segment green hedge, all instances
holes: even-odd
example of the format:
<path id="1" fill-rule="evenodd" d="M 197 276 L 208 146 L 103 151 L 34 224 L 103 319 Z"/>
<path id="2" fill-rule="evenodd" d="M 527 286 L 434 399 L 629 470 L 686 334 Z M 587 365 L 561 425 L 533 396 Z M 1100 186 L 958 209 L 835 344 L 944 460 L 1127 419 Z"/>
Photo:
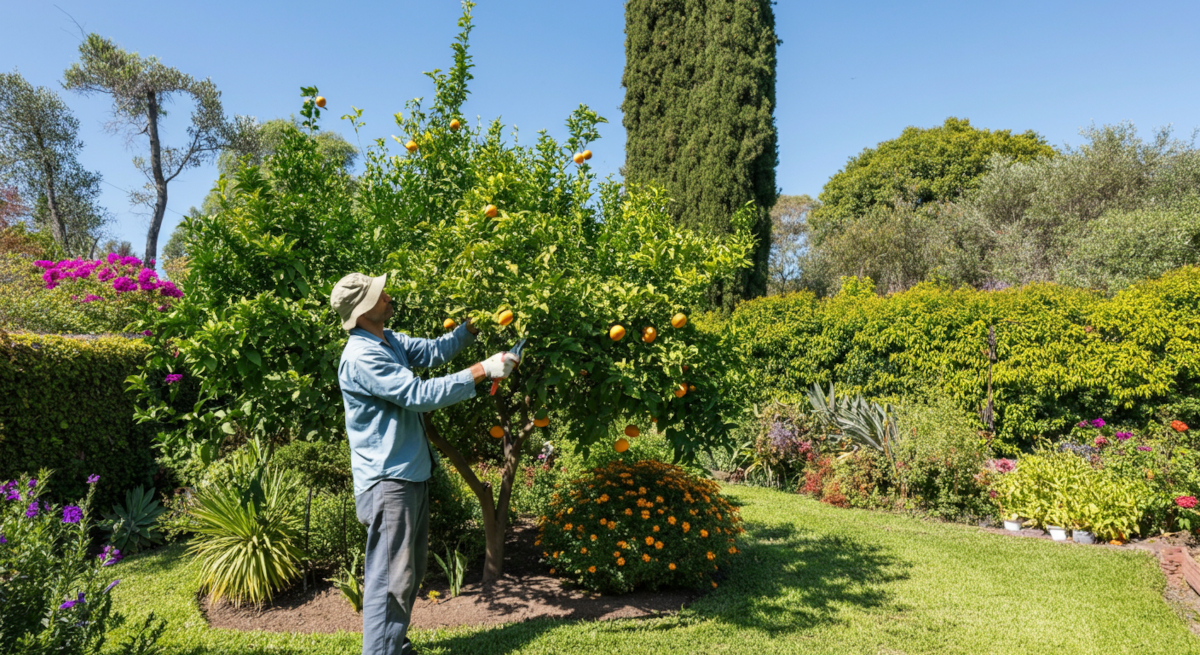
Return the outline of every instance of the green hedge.
<path id="1" fill-rule="evenodd" d="M 1103 417 L 1112 424 L 1141 425 L 1163 413 L 1190 423 L 1197 419 L 1200 404 L 1195 401 L 1200 381 L 1200 269 L 1191 265 L 1133 286 L 1110 298 L 1089 291 L 1043 283 L 1000 291 L 980 291 L 927 284 L 882 298 L 858 285 L 823 301 L 806 292 L 758 299 L 740 304 L 727 322 L 706 324 L 706 329 L 722 331 L 742 349 L 756 382 L 753 392 L 758 400 L 780 395 L 797 399 L 811 383 L 836 381 L 843 389 L 873 397 L 919 393 L 931 389 L 952 397 L 961 407 L 978 412 L 986 397 L 988 327 L 994 325 L 998 347 L 992 380 L 998 438 L 1007 447 L 1026 447 L 1038 436 L 1067 432 L 1078 420 Z"/>
<path id="2" fill-rule="evenodd" d="M 102 477 L 93 506 L 107 513 L 113 503 L 123 501 L 126 489 L 151 484 L 157 468 L 152 445 L 156 427 L 150 423 L 139 425 L 134 422 L 133 395 L 125 392 L 125 378 L 135 373 L 150 349 L 141 340 L 115 336 L 71 337 L 0 332 L 0 482 L 46 467 L 55 471 L 50 483 L 49 496 L 59 501 L 76 500 L 86 493 L 86 476 L 95 473 Z"/>

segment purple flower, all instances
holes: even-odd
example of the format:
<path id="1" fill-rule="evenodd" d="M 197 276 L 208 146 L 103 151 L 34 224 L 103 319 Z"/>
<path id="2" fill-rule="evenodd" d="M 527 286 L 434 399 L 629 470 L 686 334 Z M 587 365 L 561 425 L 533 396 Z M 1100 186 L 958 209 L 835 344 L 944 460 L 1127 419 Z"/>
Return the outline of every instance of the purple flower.
<path id="1" fill-rule="evenodd" d="M 24 515 L 28 518 L 33 518 L 37 516 L 39 511 L 37 500 L 31 502 L 26 511 Z"/>
<path id="2" fill-rule="evenodd" d="M 70 524 L 78 523 L 82 518 L 82 511 L 78 506 L 68 505 L 63 508 L 63 513 L 62 522 Z"/>
<path id="3" fill-rule="evenodd" d="M 103 566 L 110 566 L 121 560 L 123 556 L 121 554 L 119 550 L 109 545 L 105 545 L 102 550 L 102 553 L 98 555 L 98 559 L 100 559 Z"/>
<path id="4" fill-rule="evenodd" d="M 1096 428 L 1101 428 L 1106 425 L 1105 421 L 1101 418 L 1095 418 L 1090 423 L 1091 427 Z"/>
<path id="5" fill-rule="evenodd" d="M 28 483 L 28 487 L 31 489 L 35 488 L 37 484 L 37 479 L 30 479 Z"/>
<path id="6" fill-rule="evenodd" d="M 108 254 L 106 259 L 107 263 L 112 264 L 119 262 L 121 258 L 118 253 L 113 252 Z"/>
<path id="7" fill-rule="evenodd" d="M 104 593 L 107 593 L 113 589 L 120 581 L 120 579 L 116 579 L 113 581 L 105 588 Z"/>
<path id="8" fill-rule="evenodd" d="M 50 282 L 46 284 L 44 288 L 48 290 L 52 290 L 58 286 L 58 282 Z"/>
<path id="9" fill-rule="evenodd" d="M 136 283 L 130 277 L 122 276 L 116 279 L 113 284 L 114 289 L 119 292 L 123 292 L 136 291 L 138 287 Z"/>
<path id="10" fill-rule="evenodd" d="M 87 477 L 87 484 L 94 484 L 99 482 L 100 478 L 97 474 L 92 474 Z"/>
<path id="11" fill-rule="evenodd" d="M 20 500 L 21 496 L 19 490 L 13 489 L 8 492 L 4 500 L 11 501 Z"/>
<path id="12" fill-rule="evenodd" d="M 1076 427 L 1081 428 L 1085 428 L 1089 427 L 1089 423 L 1085 420 L 1078 423 L 1077 423 Z"/>
<path id="13" fill-rule="evenodd" d="M 152 270 L 148 268 L 144 268 L 139 272 L 137 280 L 140 284 L 144 284 L 157 281 L 157 274 Z"/>
<path id="14" fill-rule="evenodd" d="M 148 329 L 140 333 L 144 336 L 149 337 L 153 336 L 153 331 Z"/>
<path id="15" fill-rule="evenodd" d="M 159 289 L 159 293 L 164 296 L 178 298 L 183 297 L 183 292 L 177 288 L 173 282 L 169 281 L 165 281 L 160 284 Z"/>
<path id="16" fill-rule="evenodd" d="M 141 266 L 142 263 L 140 259 L 132 256 L 121 258 L 120 263 L 125 266 L 131 266 L 136 267 Z"/>
<path id="17" fill-rule="evenodd" d="M 168 305 L 161 305 L 157 307 L 157 311 L 161 312 L 165 312 L 169 310 L 170 309 Z"/>
<path id="18" fill-rule="evenodd" d="M 92 294 L 88 294 L 81 302 L 88 303 L 96 301 L 102 301 L 103 297 L 96 295 Z"/>
<path id="19" fill-rule="evenodd" d="M 60 610 L 65 609 L 70 609 L 76 605 L 85 603 L 85 595 L 81 592 L 76 600 L 69 600 L 64 602 L 59 608 Z"/>
<path id="20" fill-rule="evenodd" d="M 101 270 L 97 275 L 97 280 L 103 282 L 113 279 L 116 275 L 116 273 L 106 267 Z"/>
<path id="21" fill-rule="evenodd" d="M 7 539 L 1 534 L 0 535 L 0 544 L 5 544 L 7 543 Z"/>
<path id="22" fill-rule="evenodd" d="M 165 384 L 171 384 L 179 381 L 183 378 L 182 374 L 168 374 L 165 378 Z"/>
<path id="23" fill-rule="evenodd" d="M 1136 447 L 1138 451 L 1149 452 L 1153 449 L 1149 446 L 1140 445 Z"/>
<path id="24" fill-rule="evenodd" d="M 53 267 L 54 263 L 50 261 L 44 260 L 38 260 L 34 262 L 34 266 L 45 269 Z"/>
<path id="25" fill-rule="evenodd" d="M 1122 442 L 1130 439 L 1133 435 L 1129 432 L 1118 432 L 1114 435 L 1117 440 Z"/>

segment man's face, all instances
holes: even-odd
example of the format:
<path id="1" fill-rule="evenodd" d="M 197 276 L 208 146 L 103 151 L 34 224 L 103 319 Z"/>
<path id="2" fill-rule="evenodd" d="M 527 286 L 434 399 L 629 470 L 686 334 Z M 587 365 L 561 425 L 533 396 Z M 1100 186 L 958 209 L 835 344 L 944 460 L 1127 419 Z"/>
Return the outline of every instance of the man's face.
<path id="1" fill-rule="evenodd" d="M 381 292 L 375 306 L 370 310 L 360 316 L 376 324 L 383 324 L 395 314 L 395 310 L 391 303 L 391 297 L 385 292 Z"/>

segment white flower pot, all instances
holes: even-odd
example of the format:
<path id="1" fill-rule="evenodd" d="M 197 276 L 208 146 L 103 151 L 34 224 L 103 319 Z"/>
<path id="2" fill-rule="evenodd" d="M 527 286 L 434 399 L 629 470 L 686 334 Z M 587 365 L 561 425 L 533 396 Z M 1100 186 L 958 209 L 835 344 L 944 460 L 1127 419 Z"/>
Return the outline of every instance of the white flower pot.
<path id="1" fill-rule="evenodd" d="M 1047 525 L 1046 529 L 1050 534 L 1054 541 L 1066 541 L 1068 537 L 1068 532 L 1064 527 Z"/>
<path id="2" fill-rule="evenodd" d="M 1095 544 L 1095 540 L 1094 536 L 1090 531 L 1078 530 L 1074 530 L 1072 533 L 1072 538 L 1075 543 L 1084 544 Z"/>
<path id="3" fill-rule="evenodd" d="M 1009 531 L 1021 531 L 1023 524 L 1023 520 L 1019 518 L 1017 519 L 1005 519 L 1003 522 L 1005 529 Z"/>

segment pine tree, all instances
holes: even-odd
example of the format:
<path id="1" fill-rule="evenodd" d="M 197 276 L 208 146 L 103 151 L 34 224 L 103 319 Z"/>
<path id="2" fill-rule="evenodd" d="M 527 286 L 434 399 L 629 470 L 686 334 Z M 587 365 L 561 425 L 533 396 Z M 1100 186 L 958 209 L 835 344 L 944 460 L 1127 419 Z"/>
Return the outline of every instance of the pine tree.
<path id="1" fill-rule="evenodd" d="M 754 232 L 759 240 L 752 267 L 731 284 L 714 290 L 715 299 L 728 307 L 738 300 L 766 293 L 771 225 L 769 211 L 776 199 L 777 134 L 774 123 L 776 46 L 780 43 L 774 33 L 774 18 L 770 0 L 629 0 L 626 5 L 626 65 L 623 81 L 626 93 L 622 107 L 627 134 L 625 178 L 632 185 L 652 183 L 665 187 L 673 198 L 672 215 L 689 227 L 721 233 L 730 231 L 732 215 L 751 201 L 755 206 Z"/>

